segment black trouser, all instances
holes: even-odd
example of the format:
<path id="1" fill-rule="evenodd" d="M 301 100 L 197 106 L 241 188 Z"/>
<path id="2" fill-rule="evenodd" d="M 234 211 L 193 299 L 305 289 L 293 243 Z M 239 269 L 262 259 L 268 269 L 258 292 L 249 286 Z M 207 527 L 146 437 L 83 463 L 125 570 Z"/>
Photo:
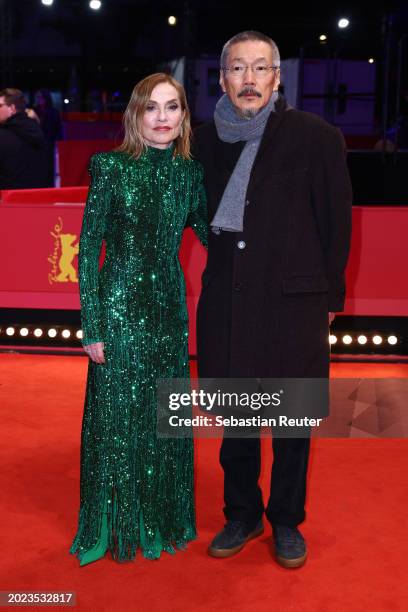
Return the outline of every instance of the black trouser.
<path id="1" fill-rule="evenodd" d="M 263 515 L 264 509 L 261 490 L 258 483 L 260 472 L 261 462 L 259 437 L 248 437 L 238 438 L 224 437 L 220 452 L 220 461 L 224 471 L 224 513 L 227 520 L 238 520 L 246 522 L 249 528 L 253 528 Z M 305 517 L 306 478 L 310 444 L 310 438 L 277 438 L 273 439 L 274 458 L 271 477 L 270 497 L 265 511 L 267 518 L 271 524 L 278 524 L 294 527 L 303 521 Z"/>

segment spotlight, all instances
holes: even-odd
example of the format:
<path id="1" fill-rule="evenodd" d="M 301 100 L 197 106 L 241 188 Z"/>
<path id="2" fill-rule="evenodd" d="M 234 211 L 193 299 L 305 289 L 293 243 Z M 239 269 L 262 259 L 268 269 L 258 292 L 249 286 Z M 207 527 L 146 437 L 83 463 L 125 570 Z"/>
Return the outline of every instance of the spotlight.
<path id="1" fill-rule="evenodd" d="M 101 8 L 102 4 L 101 0 L 90 0 L 89 5 L 90 8 L 94 10 L 98 10 Z"/>
<path id="2" fill-rule="evenodd" d="M 174 16 L 172 15 L 168 17 L 168 24 L 171 26 L 175 26 L 177 22 L 177 18 Z"/>
<path id="3" fill-rule="evenodd" d="M 327 40 L 327 36 L 325 34 L 321 34 L 319 37 L 319 40 L 322 41 L 322 42 Z"/>
<path id="4" fill-rule="evenodd" d="M 369 64 L 370 63 L 371 64 L 375 63 L 375 59 L 371 57 L 368 59 Z"/>
<path id="5" fill-rule="evenodd" d="M 398 341 L 398 338 L 396 336 L 392 335 L 388 337 L 388 343 L 391 345 L 396 345 Z"/>
<path id="6" fill-rule="evenodd" d="M 26 328 L 21 328 L 20 331 L 20 335 L 24 337 L 25 337 L 29 334 L 29 330 Z"/>
<path id="7" fill-rule="evenodd" d="M 62 337 L 66 339 L 70 337 L 71 335 L 71 334 L 70 330 L 66 329 L 65 328 L 62 332 Z"/>
<path id="8" fill-rule="evenodd" d="M 381 344 L 383 340 L 381 336 L 377 335 L 376 334 L 373 338 L 373 342 L 375 345 L 379 345 Z"/>
<path id="9" fill-rule="evenodd" d="M 368 340 L 366 336 L 364 335 L 359 335 L 358 338 L 358 343 L 362 345 L 364 345 L 366 344 Z"/>
<path id="10" fill-rule="evenodd" d="M 69 99 L 65 98 L 64 100 L 64 104 L 69 104 L 70 100 L 69 102 Z"/>
<path id="11" fill-rule="evenodd" d="M 344 344 L 348 345 L 352 343 L 352 337 L 350 335 L 347 335 L 343 336 L 342 340 Z"/>
<path id="12" fill-rule="evenodd" d="M 348 27 L 350 24 L 350 23 L 349 19 L 346 18 L 342 18 L 338 20 L 338 24 L 337 24 L 340 29 L 344 29 Z"/>
<path id="13" fill-rule="evenodd" d="M 9 336 L 13 336 L 15 332 L 15 329 L 12 327 L 8 327 L 6 330 L 6 334 Z"/>
<path id="14" fill-rule="evenodd" d="M 335 335 L 331 334 L 330 336 L 329 334 L 329 341 L 330 345 L 335 344 L 336 344 L 337 340 L 337 337 Z"/>
<path id="15" fill-rule="evenodd" d="M 39 328 L 36 328 L 34 331 L 34 336 L 38 338 L 42 336 L 43 334 L 43 330 Z"/>
<path id="16" fill-rule="evenodd" d="M 41 0 L 41 3 L 45 6 L 52 6 L 54 0 Z"/>
<path id="17" fill-rule="evenodd" d="M 83 334 L 82 330 L 78 330 L 76 333 L 76 337 L 81 340 L 83 338 Z"/>
<path id="18" fill-rule="evenodd" d="M 57 330 L 53 328 L 50 328 L 48 331 L 48 336 L 51 338 L 55 338 L 57 334 Z"/>

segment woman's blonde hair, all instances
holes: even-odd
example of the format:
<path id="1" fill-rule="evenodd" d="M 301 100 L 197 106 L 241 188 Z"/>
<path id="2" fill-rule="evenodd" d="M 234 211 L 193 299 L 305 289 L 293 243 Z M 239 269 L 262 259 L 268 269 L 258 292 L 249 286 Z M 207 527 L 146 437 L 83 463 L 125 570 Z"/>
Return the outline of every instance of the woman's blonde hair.
<path id="1" fill-rule="evenodd" d="M 187 159 L 191 158 L 190 151 L 191 126 L 190 115 L 185 92 L 184 87 L 170 75 L 165 73 L 155 73 L 146 77 L 135 85 L 129 102 L 123 117 L 124 138 L 122 144 L 115 150 L 127 153 L 138 159 L 146 147 L 142 134 L 141 124 L 143 116 L 150 101 L 152 92 L 156 86 L 162 83 L 167 83 L 173 86 L 177 91 L 182 109 L 185 113 L 184 118 L 182 122 L 180 135 L 175 139 L 174 156 L 178 154 Z"/>

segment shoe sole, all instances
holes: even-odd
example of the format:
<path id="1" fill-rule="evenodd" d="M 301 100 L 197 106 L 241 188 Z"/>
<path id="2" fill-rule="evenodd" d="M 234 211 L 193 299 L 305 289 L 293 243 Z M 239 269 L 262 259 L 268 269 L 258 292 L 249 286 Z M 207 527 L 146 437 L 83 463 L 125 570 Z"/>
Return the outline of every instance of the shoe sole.
<path id="1" fill-rule="evenodd" d="M 287 569 L 293 569 L 301 567 L 305 562 L 307 557 L 307 553 L 306 552 L 303 556 L 293 559 L 289 559 L 275 555 L 278 564 Z"/>
<path id="2" fill-rule="evenodd" d="M 225 558 L 230 557 L 240 552 L 249 541 L 263 534 L 265 528 L 263 527 L 250 533 L 247 537 L 242 544 L 236 547 L 227 549 L 217 549 L 210 546 L 207 551 L 210 556 L 217 558 Z"/>

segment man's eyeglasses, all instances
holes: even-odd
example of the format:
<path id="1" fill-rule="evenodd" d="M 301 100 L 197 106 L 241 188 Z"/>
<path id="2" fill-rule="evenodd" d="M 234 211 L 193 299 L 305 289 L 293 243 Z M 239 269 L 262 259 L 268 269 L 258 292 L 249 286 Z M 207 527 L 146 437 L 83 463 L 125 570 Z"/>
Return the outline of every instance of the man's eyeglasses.
<path id="1" fill-rule="evenodd" d="M 256 77 L 261 78 L 266 77 L 272 70 L 274 71 L 279 70 L 279 66 L 270 66 L 262 64 L 258 64 L 254 66 L 249 66 L 241 64 L 236 63 L 231 65 L 227 67 L 223 67 L 222 70 L 227 73 L 232 77 L 241 77 L 246 73 L 250 67 Z"/>

